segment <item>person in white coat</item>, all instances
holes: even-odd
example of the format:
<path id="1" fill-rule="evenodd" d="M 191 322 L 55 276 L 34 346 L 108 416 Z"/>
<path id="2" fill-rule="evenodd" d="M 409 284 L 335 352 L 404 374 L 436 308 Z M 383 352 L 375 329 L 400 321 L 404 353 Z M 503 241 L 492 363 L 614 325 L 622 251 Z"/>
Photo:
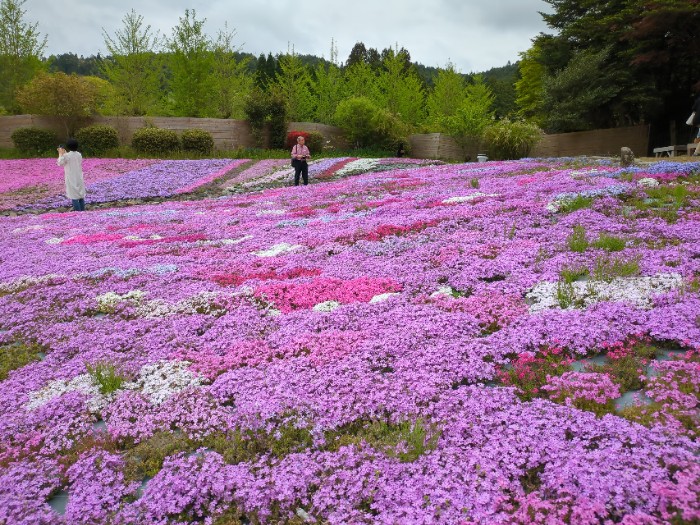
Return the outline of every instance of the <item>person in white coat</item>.
<path id="1" fill-rule="evenodd" d="M 59 145 L 57 164 L 64 167 L 66 194 L 69 199 L 71 199 L 74 211 L 85 211 L 85 197 L 86 193 L 82 165 L 82 155 L 77 151 L 78 147 L 78 142 L 74 139 L 69 139 L 66 143 L 65 147 Z"/>

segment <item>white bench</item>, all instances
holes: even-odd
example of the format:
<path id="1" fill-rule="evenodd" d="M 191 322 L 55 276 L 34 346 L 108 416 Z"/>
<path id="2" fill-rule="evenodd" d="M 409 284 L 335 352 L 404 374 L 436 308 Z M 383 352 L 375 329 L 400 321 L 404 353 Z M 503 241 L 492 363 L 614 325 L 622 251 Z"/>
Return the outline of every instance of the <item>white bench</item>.
<path id="1" fill-rule="evenodd" d="M 683 154 L 687 153 L 688 148 L 687 145 L 673 145 L 675 146 L 670 146 L 655 148 L 652 150 L 656 157 L 661 157 L 663 156 L 674 157 L 678 154 L 683 153 Z"/>

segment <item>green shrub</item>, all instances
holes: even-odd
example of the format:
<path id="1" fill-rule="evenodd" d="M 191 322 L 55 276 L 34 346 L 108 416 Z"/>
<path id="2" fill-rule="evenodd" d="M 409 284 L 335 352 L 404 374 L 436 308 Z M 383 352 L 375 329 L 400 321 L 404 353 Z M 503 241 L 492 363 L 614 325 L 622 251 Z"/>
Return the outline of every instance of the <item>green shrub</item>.
<path id="1" fill-rule="evenodd" d="M 573 232 L 567 239 L 567 245 L 571 251 L 580 253 L 585 252 L 589 245 L 586 235 L 585 229 L 582 225 L 578 225 L 573 228 Z"/>
<path id="2" fill-rule="evenodd" d="M 630 277 L 639 275 L 640 271 L 640 256 L 631 260 L 617 259 L 606 255 L 596 258 L 593 273 L 593 278 L 598 281 L 602 281 L 609 282 L 616 278 Z"/>
<path id="3" fill-rule="evenodd" d="M 100 155 L 110 149 L 119 147 L 119 137 L 116 129 L 110 126 L 104 125 L 93 125 L 80 129 L 76 134 L 76 138 L 80 145 L 81 151 L 89 155 Z"/>
<path id="4" fill-rule="evenodd" d="M 180 149 L 180 142 L 176 131 L 152 127 L 144 127 L 136 131 L 133 136 L 132 143 L 132 147 L 140 153 L 159 155 L 170 153 Z"/>
<path id="5" fill-rule="evenodd" d="M 183 132 L 181 137 L 182 147 L 183 151 L 189 151 L 199 153 L 203 155 L 208 155 L 214 150 L 214 141 L 212 136 L 209 132 L 199 129 L 188 129 Z"/>
<path id="6" fill-rule="evenodd" d="M 567 200 L 561 203 L 559 207 L 559 212 L 564 213 L 570 213 L 582 209 L 589 208 L 593 202 L 594 199 L 589 197 L 585 197 L 581 195 L 578 195 L 571 200 Z"/>
<path id="7" fill-rule="evenodd" d="M 592 246 L 596 248 L 602 249 L 611 252 L 620 251 L 624 249 L 626 245 L 626 241 L 625 239 L 605 234 L 601 234 L 597 240 L 593 242 Z"/>
<path id="8" fill-rule="evenodd" d="M 316 131 L 313 131 L 308 134 L 308 138 L 306 139 L 307 145 L 312 153 L 312 155 L 316 155 L 320 154 L 323 150 L 325 141 L 324 136 L 320 133 Z"/>
<path id="9" fill-rule="evenodd" d="M 389 112 L 376 106 L 370 99 L 363 97 L 353 97 L 344 100 L 338 105 L 335 115 L 335 121 L 344 131 L 349 141 L 356 147 L 367 147 L 372 146 L 382 148 L 393 149 L 403 135 L 403 125 Z"/>
<path id="10" fill-rule="evenodd" d="M 584 267 L 564 267 L 560 272 L 560 276 L 561 280 L 565 283 L 570 284 L 586 277 L 590 275 L 588 268 Z"/>
<path id="11" fill-rule="evenodd" d="M 19 128 L 10 135 L 16 149 L 22 153 L 31 155 L 44 154 L 55 151 L 58 145 L 58 139 L 56 134 L 52 131 L 34 127 L 28 127 L 24 128 Z"/>
<path id="12" fill-rule="evenodd" d="M 561 309 L 566 309 L 572 306 L 577 307 L 577 298 L 575 289 L 572 283 L 564 281 L 559 281 L 557 284 L 557 288 L 556 293 L 557 301 Z"/>
<path id="13" fill-rule="evenodd" d="M 484 131 L 483 140 L 487 147 L 491 158 L 498 160 L 520 159 L 529 155 L 533 148 L 539 141 L 543 135 L 542 130 L 537 126 L 531 123 L 519 121 L 511 121 L 508 119 L 503 119 L 487 127 Z"/>
<path id="14" fill-rule="evenodd" d="M 93 365 L 86 364 L 86 369 L 88 373 L 93 379 L 102 394 L 107 395 L 112 393 L 119 389 L 125 381 L 125 378 L 119 373 L 114 365 L 107 363 L 98 363 L 93 366 Z"/>

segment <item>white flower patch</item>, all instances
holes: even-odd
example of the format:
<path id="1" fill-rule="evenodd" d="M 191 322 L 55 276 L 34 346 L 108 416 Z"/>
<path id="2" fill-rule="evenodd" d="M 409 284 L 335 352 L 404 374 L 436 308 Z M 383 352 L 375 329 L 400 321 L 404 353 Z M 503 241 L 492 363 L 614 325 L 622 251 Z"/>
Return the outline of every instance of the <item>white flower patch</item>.
<path id="1" fill-rule="evenodd" d="M 380 159 L 364 158 L 363 159 L 359 159 L 350 162 L 338 170 L 335 175 L 340 177 L 358 173 L 362 173 L 373 170 L 379 165 Z"/>
<path id="2" fill-rule="evenodd" d="M 313 308 L 313 311 L 320 312 L 331 312 L 340 307 L 342 304 L 337 301 L 330 300 L 315 305 Z"/>
<path id="3" fill-rule="evenodd" d="M 9 294 L 24 290 L 35 285 L 48 283 L 62 276 L 55 274 L 48 274 L 40 277 L 27 276 L 23 276 L 13 281 L 4 283 L 0 283 L 0 293 Z"/>
<path id="4" fill-rule="evenodd" d="M 42 389 L 29 394 L 29 401 L 25 406 L 26 409 L 31 411 L 44 405 L 53 399 L 65 393 L 78 391 L 86 394 L 89 398 L 87 404 L 91 413 L 98 414 L 107 406 L 114 396 L 114 394 L 107 396 L 103 395 L 90 374 L 82 374 L 69 381 L 60 379 L 52 381 Z"/>
<path id="5" fill-rule="evenodd" d="M 245 241 L 253 238 L 253 236 L 251 235 L 246 235 L 242 237 L 237 239 L 222 239 L 218 241 L 213 242 L 217 242 L 222 245 L 235 245 L 241 243 Z"/>
<path id="6" fill-rule="evenodd" d="M 142 303 L 137 308 L 138 315 L 148 318 L 161 317 L 177 314 L 184 314 L 188 315 L 201 314 L 216 314 L 223 313 L 223 308 L 216 303 L 220 295 L 216 292 L 208 292 L 204 291 L 196 294 L 191 297 L 175 303 L 170 303 L 161 299 L 156 299 Z"/>
<path id="7" fill-rule="evenodd" d="M 385 293 L 374 296 L 370 301 L 370 304 L 374 304 L 383 302 L 391 298 L 391 297 L 398 296 L 401 294 L 399 293 Z"/>
<path id="8" fill-rule="evenodd" d="M 124 237 L 125 240 L 137 241 L 158 240 L 164 239 L 163 238 L 163 237 L 157 234 L 153 234 L 148 237 L 142 237 L 135 235 L 129 235 Z"/>
<path id="9" fill-rule="evenodd" d="M 124 388 L 140 391 L 156 405 L 161 404 L 171 396 L 188 388 L 203 386 L 203 379 L 188 370 L 190 363 L 186 361 L 168 361 L 164 360 L 151 365 L 144 366 L 139 372 L 139 376 L 135 381 L 125 384 Z"/>
<path id="10" fill-rule="evenodd" d="M 246 235 L 242 237 L 237 239 L 226 239 L 206 240 L 196 241 L 195 245 L 199 247 L 204 246 L 214 246 L 216 247 L 221 246 L 234 245 L 239 244 L 254 237 L 251 235 Z"/>
<path id="11" fill-rule="evenodd" d="M 644 187 L 648 188 L 655 187 L 659 186 L 659 182 L 655 179 L 650 177 L 646 177 L 641 179 L 637 181 L 637 185 L 640 187 Z"/>
<path id="12" fill-rule="evenodd" d="M 259 252 L 253 252 L 253 254 L 259 257 L 273 257 L 285 253 L 293 251 L 303 247 L 300 245 L 291 245 L 287 243 L 282 243 L 274 246 L 267 250 L 257 251 Z"/>
<path id="13" fill-rule="evenodd" d="M 498 197 L 500 194 L 487 194 L 479 192 L 466 196 L 457 196 L 446 199 L 441 202 L 447 204 L 460 203 L 469 202 L 482 197 Z"/>
<path id="14" fill-rule="evenodd" d="M 64 238 L 60 237 L 54 237 L 44 241 L 46 244 L 53 245 L 61 244 L 64 240 Z"/>
<path id="15" fill-rule="evenodd" d="M 98 308 L 101 312 L 113 311 L 118 304 L 122 302 L 130 302 L 134 304 L 140 304 L 147 293 L 141 290 L 133 290 L 121 295 L 114 292 L 108 292 L 96 297 Z"/>
<path id="16" fill-rule="evenodd" d="M 257 218 L 258 217 L 269 216 L 276 216 L 283 215 L 287 212 L 285 210 L 273 209 L 271 210 L 263 210 L 256 213 Z"/>
<path id="17" fill-rule="evenodd" d="M 683 283 L 682 277 L 676 273 L 650 276 L 623 278 L 616 278 L 609 282 L 601 281 L 574 282 L 569 289 L 572 293 L 569 299 L 572 304 L 569 308 L 577 306 L 587 307 L 600 302 L 630 302 L 641 308 L 651 308 L 654 295 L 665 293 L 681 287 Z M 529 311 L 533 313 L 549 309 L 561 307 L 557 295 L 560 283 L 545 281 L 538 284 L 525 296 L 531 304 Z"/>
<path id="18" fill-rule="evenodd" d="M 454 295 L 454 291 L 451 287 L 447 286 L 442 286 L 435 292 L 429 297 L 434 298 L 442 296 L 452 297 Z"/>
<path id="19" fill-rule="evenodd" d="M 45 226 L 39 225 L 31 225 L 33 226 L 28 226 L 19 228 L 15 228 L 12 232 L 14 234 L 22 234 L 27 233 L 32 231 L 36 231 L 43 230 Z"/>

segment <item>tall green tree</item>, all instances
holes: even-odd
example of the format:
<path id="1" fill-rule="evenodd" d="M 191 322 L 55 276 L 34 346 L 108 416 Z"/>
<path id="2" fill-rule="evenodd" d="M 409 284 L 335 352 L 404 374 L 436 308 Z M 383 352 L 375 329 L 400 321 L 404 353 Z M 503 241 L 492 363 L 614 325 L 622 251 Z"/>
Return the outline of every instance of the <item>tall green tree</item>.
<path id="1" fill-rule="evenodd" d="M 492 108 L 494 101 L 494 95 L 484 81 L 482 76 L 476 75 L 472 83 L 465 88 L 465 95 L 464 99 L 453 115 L 445 117 L 442 122 L 442 128 L 454 138 L 465 154 L 470 145 L 480 143 L 485 130 L 492 121 L 494 116 Z"/>
<path id="2" fill-rule="evenodd" d="M 326 64 L 319 63 L 314 71 L 313 79 L 311 85 L 312 92 L 316 100 L 315 117 L 316 121 L 327 124 L 332 124 L 337 106 L 344 97 L 342 72 L 336 64 L 331 62 Z"/>
<path id="3" fill-rule="evenodd" d="M 345 68 L 343 72 L 344 77 L 346 97 L 361 97 L 370 99 L 376 104 L 381 104 L 381 100 L 378 82 L 378 76 L 372 69 L 370 65 L 364 62 L 358 62 Z"/>
<path id="4" fill-rule="evenodd" d="M 308 69 L 302 62 L 298 55 L 291 53 L 280 56 L 279 61 L 280 70 L 275 79 L 273 91 L 286 100 L 287 116 L 292 121 L 307 121 L 313 118 L 315 107 L 314 99 L 311 90 L 311 77 Z"/>
<path id="5" fill-rule="evenodd" d="M 236 32 L 225 29 L 219 32 L 214 46 L 213 79 L 215 86 L 215 96 L 214 100 L 216 116 L 222 118 L 234 118 L 241 119 L 245 118 L 245 101 L 254 84 L 254 77 L 248 73 L 248 58 L 236 59 L 238 48 L 234 48 L 233 41 Z"/>
<path id="6" fill-rule="evenodd" d="M 615 82 L 620 89 L 619 95 L 599 104 L 600 114 L 610 116 L 587 124 L 595 127 L 654 120 L 668 130 L 668 119 L 685 119 L 689 104 L 689 95 L 700 74 L 700 64 L 697 58 L 700 47 L 696 31 L 700 23 L 700 0 L 589 0 L 585 2 L 570 0 L 545 0 L 551 7 L 551 12 L 542 15 L 547 24 L 555 31 L 555 35 L 540 35 L 536 40 L 542 51 L 539 60 L 551 77 L 563 74 L 573 61 L 578 68 L 582 57 L 607 50 L 605 59 L 596 77 L 602 84 Z"/>
<path id="7" fill-rule="evenodd" d="M 436 131 L 442 131 L 441 126 L 443 120 L 447 117 L 453 116 L 462 104 L 466 96 L 465 87 L 465 78 L 455 70 L 454 64 L 448 62 L 445 68 L 438 70 L 437 76 L 434 81 L 434 86 L 427 98 L 427 109 L 429 126 Z"/>
<path id="8" fill-rule="evenodd" d="M 605 62 L 609 51 L 605 49 L 597 52 L 587 51 L 578 52 L 565 68 L 556 75 L 546 79 L 545 84 L 544 112 L 547 116 L 546 125 L 549 130 L 557 132 L 565 132 L 590 129 L 610 120 L 611 103 L 617 96 L 622 88 L 619 82 L 612 81 L 611 75 L 607 72 Z"/>
<path id="9" fill-rule="evenodd" d="M 170 85 L 171 104 L 174 114 L 178 116 L 201 117 L 211 116 L 213 112 L 213 103 L 216 84 L 212 73 L 215 61 L 212 41 L 204 32 L 203 26 L 207 19 L 198 20 L 195 10 L 186 9 L 184 17 L 180 17 L 178 25 L 173 29 L 172 35 L 166 44 L 170 52 L 169 61 L 172 77 Z"/>
<path id="10" fill-rule="evenodd" d="M 0 0 L 0 111 L 18 112 L 20 108 L 16 100 L 17 90 L 31 80 L 37 72 L 42 71 L 41 56 L 47 44 L 46 37 L 41 35 L 37 29 L 38 23 L 31 24 L 24 21 L 26 11 L 21 8 L 27 0 Z"/>
<path id="11" fill-rule="evenodd" d="M 424 120 L 425 114 L 425 95 L 422 82 L 413 68 L 406 68 L 406 52 L 403 50 L 396 53 L 392 51 L 386 54 L 383 61 L 383 70 L 380 74 L 378 81 L 379 88 L 384 107 L 402 121 L 414 127 Z"/>
<path id="12" fill-rule="evenodd" d="M 144 25 L 144 18 L 132 10 L 122 18 L 122 27 L 111 36 L 103 28 L 103 38 L 110 57 L 102 63 L 102 70 L 106 79 L 111 83 L 115 91 L 114 109 L 117 114 L 139 116 L 153 112 L 160 98 L 161 76 L 157 52 L 161 44 L 160 36 L 153 32 L 150 25 Z"/>
<path id="13" fill-rule="evenodd" d="M 535 43 L 530 49 L 520 54 L 521 59 L 519 63 L 520 78 L 515 82 L 516 98 L 516 102 L 519 116 L 542 127 L 546 119 L 546 115 L 544 111 L 544 83 L 547 75 L 545 66 L 541 63 L 540 56 L 541 51 L 539 46 Z"/>

